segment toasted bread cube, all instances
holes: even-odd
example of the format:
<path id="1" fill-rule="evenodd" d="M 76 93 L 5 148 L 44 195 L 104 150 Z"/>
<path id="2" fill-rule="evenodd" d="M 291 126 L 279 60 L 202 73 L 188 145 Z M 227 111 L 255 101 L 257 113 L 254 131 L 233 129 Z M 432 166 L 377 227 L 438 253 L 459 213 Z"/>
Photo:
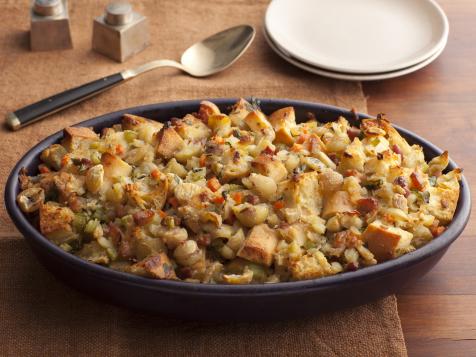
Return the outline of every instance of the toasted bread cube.
<path id="1" fill-rule="evenodd" d="M 228 115 L 222 114 L 218 114 L 220 115 L 213 115 L 208 118 L 208 126 L 216 133 L 221 133 L 225 134 L 230 131 L 231 125 L 231 120 Z"/>
<path id="2" fill-rule="evenodd" d="M 122 126 L 124 130 L 132 130 L 138 132 L 138 138 L 148 143 L 152 143 L 154 139 L 155 134 L 161 130 L 163 126 L 163 124 L 159 122 L 138 116 L 130 114 L 124 114 L 122 121 Z"/>
<path id="3" fill-rule="evenodd" d="M 374 255 L 378 262 L 380 262 L 395 258 L 400 250 L 407 248 L 410 244 L 414 235 L 400 228 L 385 225 L 379 221 L 373 221 L 362 234 L 362 240 L 367 243 L 369 249 Z"/>
<path id="4" fill-rule="evenodd" d="M 404 158 L 412 152 L 412 148 L 410 145 L 399 133 L 391 124 L 390 122 L 385 119 L 367 119 L 362 122 L 372 122 L 376 126 L 382 129 L 386 132 L 390 146 L 396 145 L 402 154 Z"/>
<path id="5" fill-rule="evenodd" d="M 284 125 L 295 126 L 296 124 L 296 120 L 295 112 L 293 107 L 286 107 L 278 110 L 274 112 L 269 116 L 269 120 L 273 127 Z"/>
<path id="6" fill-rule="evenodd" d="M 39 223 L 41 233 L 49 239 L 60 242 L 73 234 L 72 226 L 71 224 L 74 218 L 74 212 L 69 208 L 60 206 L 49 202 L 40 206 L 39 214 L 40 218 Z"/>
<path id="7" fill-rule="evenodd" d="M 129 144 L 126 139 L 125 132 L 123 131 L 111 131 L 104 133 L 102 138 L 107 148 L 107 152 L 108 152 L 114 155 L 119 155 L 120 157 L 124 157 L 126 151 L 129 146 Z"/>
<path id="8" fill-rule="evenodd" d="M 314 172 L 309 172 L 299 175 L 296 180 L 290 180 L 286 183 L 286 187 L 283 192 L 286 207 L 290 208 L 294 208 L 298 210 L 300 216 L 314 216 L 320 214 L 322 207 L 322 198 L 320 191 L 318 176 L 318 172 L 312 171 Z"/>
<path id="9" fill-rule="evenodd" d="M 449 156 L 448 151 L 445 151 L 444 153 L 439 156 L 433 158 L 428 164 L 429 165 L 428 170 L 428 175 L 431 176 L 440 176 L 448 165 L 449 163 Z"/>
<path id="10" fill-rule="evenodd" d="M 97 138 L 97 134 L 91 129 L 86 127 L 66 127 L 63 132 L 65 139 L 77 137 L 82 138 L 86 138 L 93 139 Z"/>
<path id="11" fill-rule="evenodd" d="M 324 276 L 335 274 L 330 263 L 327 260 L 323 253 L 318 251 L 311 255 L 305 255 L 300 259 L 291 263 L 289 268 L 291 273 L 292 277 L 297 280 L 305 280 L 323 277 Z"/>
<path id="12" fill-rule="evenodd" d="M 158 155 L 168 159 L 172 158 L 176 152 L 180 150 L 185 146 L 185 142 L 182 138 L 173 128 L 169 127 L 163 127 L 157 134 L 157 139 L 158 143 L 156 149 L 157 156 Z"/>
<path id="13" fill-rule="evenodd" d="M 80 196 L 85 193 L 84 177 L 79 175 L 75 175 L 68 173 L 64 171 L 60 171 L 58 174 L 53 177 L 53 181 L 58 195 L 59 202 L 63 202 L 67 201 L 72 197 L 76 195 Z"/>
<path id="14" fill-rule="evenodd" d="M 118 156 L 108 153 L 104 153 L 101 158 L 101 162 L 103 166 L 104 174 L 104 178 L 111 179 L 117 177 L 129 177 L 132 171 L 132 167 L 120 158 Z"/>
<path id="15" fill-rule="evenodd" d="M 201 120 L 205 123 L 209 122 L 208 121 L 209 116 L 221 114 L 220 109 L 213 103 L 209 101 L 202 101 L 200 104 L 198 115 Z"/>
<path id="16" fill-rule="evenodd" d="M 143 126 L 148 124 L 152 125 L 156 127 L 160 130 L 163 126 L 163 124 L 159 122 L 139 116 L 131 114 L 124 114 L 122 118 L 122 128 L 125 130 L 136 130 Z"/>
<path id="17" fill-rule="evenodd" d="M 192 115 L 188 114 L 182 119 L 174 122 L 174 128 L 177 133 L 184 139 L 188 139 L 196 141 L 207 138 L 211 135 L 211 131 L 204 122 Z"/>
<path id="18" fill-rule="evenodd" d="M 453 218 L 456 208 L 459 195 L 459 186 L 457 190 L 449 189 L 438 187 L 430 187 L 428 190 L 430 194 L 429 202 L 426 206 L 430 214 L 434 215 L 443 225 L 449 224 Z"/>
<path id="19" fill-rule="evenodd" d="M 173 267 L 169 258 L 163 251 L 157 254 L 146 258 L 133 265 L 131 268 L 132 272 L 158 279 L 165 279 L 172 280 L 176 279 L 176 275 Z"/>
<path id="20" fill-rule="evenodd" d="M 331 169 L 327 169 L 320 173 L 318 178 L 320 186 L 323 194 L 326 195 L 330 194 L 336 191 L 341 189 L 343 184 L 344 180 L 343 176 L 339 173 Z"/>
<path id="21" fill-rule="evenodd" d="M 324 201 L 322 213 L 322 217 L 326 219 L 330 218 L 338 213 L 342 213 L 354 211 L 355 209 L 351 201 L 349 193 L 345 191 L 337 191 L 327 197 Z"/>
<path id="22" fill-rule="evenodd" d="M 145 202 L 146 206 L 154 209 L 158 210 L 163 208 L 166 202 L 167 196 L 169 193 L 169 182 L 164 174 L 162 175 L 158 182 L 156 187 L 152 190 L 145 194 L 142 194 L 141 197 Z"/>
<path id="23" fill-rule="evenodd" d="M 115 182 L 115 178 L 122 177 L 128 177 L 132 172 L 132 167 L 124 161 L 119 157 L 107 152 L 102 155 L 101 159 L 101 163 L 103 167 L 103 182 L 101 185 L 101 191 L 106 192 L 112 185 Z"/>
<path id="24" fill-rule="evenodd" d="M 306 234 L 309 229 L 305 224 L 299 223 L 294 223 L 290 225 L 283 225 L 280 229 L 279 227 L 279 232 L 281 236 L 285 241 L 289 243 L 296 242 L 299 246 L 303 246 L 306 241 Z"/>
<path id="25" fill-rule="evenodd" d="M 185 165 L 187 161 L 193 157 L 198 157 L 202 154 L 203 150 L 203 146 L 200 142 L 196 142 L 194 143 L 190 143 L 186 145 L 181 149 L 180 150 L 175 152 L 174 156 L 176 160 L 177 161 Z"/>
<path id="26" fill-rule="evenodd" d="M 438 176 L 436 186 L 441 188 L 450 189 L 459 192 L 460 188 L 460 186 L 459 182 L 461 179 L 462 170 L 459 168 L 457 168 L 453 170 L 444 175 Z"/>
<path id="27" fill-rule="evenodd" d="M 228 114 L 234 126 L 237 126 L 243 129 L 245 125 L 244 120 L 251 110 L 251 104 L 242 98 L 233 106 L 233 107 L 232 111 Z"/>
<path id="28" fill-rule="evenodd" d="M 294 144 L 294 138 L 293 138 L 289 129 L 283 126 L 282 127 L 278 127 L 275 131 L 275 142 L 278 143 L 282 143 L 286 145 L 291 146 Z"/>
<path id="29" fill-rule="evenodd" d="M 261 136 L 266 137 L 272 142 L 275 138 L 275 133 L 273 127 L 267 119 L 264 113 L 259 110 L 254 110 L 245 117 L 244 122 L 251 130 Z"/>
<path id="30" fill-rule="evenodd" d="M 81 146 L 81 143 L 89 143 L 93 140 L 97 139 L 98 135 L 94 131 L 89 128 L 83 127 L 68 127 L 63 130 L 63 137 L 62 144 L 68 151 L 72 151 L 76 149 Z"/>
<path id="31" fill-rule="evenodd" d="M 245 240 L 243 246 L 238 250 L 237 256 L 255 263 L 270 266 L 272 263 L 274 254 L 278 241 L 277 233 L 265 224 L 261 224 L 252 228 Z"/>
<path id="32" fill-rule="evenodd" d="M 340 172 L 344 172 L 347 170 L 356 170 L 360 172 L 364 172 L 364 167 L 366 156 L 364 151 L 364 147 L 361 141 L 356 137 L 353 142 L 349 145 L 348 145 L 343 154 L 340 162 L 338 167 Z"/>
<path id="33" fill-rule="evenodd" d="M 288 173 L 284 164 L 276 158 L 265 154 L 261 154 L 255 158 L 255 159 L 252 163 L 252 167 L 260 174 L 271 178 L 277 183 L 281 182 L 286 178 Z"/>
<path id="34" fill-rule="evenodd" d="M 191 206 L 197 208 L 202 208 L 204 202 L 208 201 L 214 196 L 211 190 L 206 187 L 201 186 L 197 184 L 185 182 L 186 183 L 181 183 L 175 186 L 173 192 L 180 206 Z"/>
<path id="35" fill-rule="evenodd" d="M 271 114 L 269 118 L 269 121 L 274 129 L 276 134 L 275 142 L 285 144 L 290 146 L 294 144 L 294 139 L 291 133 L 291 129 L 296 125 L 295 116 L 295 112 L 293 107 L 287 107 L 278 110 Z"/>

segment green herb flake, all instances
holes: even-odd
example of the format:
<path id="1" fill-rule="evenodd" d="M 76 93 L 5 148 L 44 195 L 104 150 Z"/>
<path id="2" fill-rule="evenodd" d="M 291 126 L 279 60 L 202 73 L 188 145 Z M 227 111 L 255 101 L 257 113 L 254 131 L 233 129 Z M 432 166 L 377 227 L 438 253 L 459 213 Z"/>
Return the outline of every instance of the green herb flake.
<path id="1" fill-rule="evenodd" d="M 368 180 L 363 183 L 362 186 L 369 190 L 376 190 L 380 188 L 383 184 L 383 180 L 381 179 L 377 179 L 373 180 Z"/>

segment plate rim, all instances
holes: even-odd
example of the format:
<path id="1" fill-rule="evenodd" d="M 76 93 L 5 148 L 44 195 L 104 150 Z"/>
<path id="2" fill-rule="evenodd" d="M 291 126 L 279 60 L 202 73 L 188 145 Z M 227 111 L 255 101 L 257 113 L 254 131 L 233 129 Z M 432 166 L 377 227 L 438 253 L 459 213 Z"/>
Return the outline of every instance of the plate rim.
<path id="1" fill-rule="evenodd" d="M 416 65 L 404 68 L 400 70 L 387 72 L 383 72 L 372 74 L 357 74 L 327 70 L 325 69 L 310 65 L 289 56 L 278 47 L 269 36 L 265 28 L 263 28 L 264 37 L 273 51 L 289 63 L 301 69 L 317 75 L 329 78 L 352 81 L 375 81 L 395 78 L 407 75 L 415 72 L 429 65 L 437 59 L 444 51 L 447 44 L 447 40 L 443 43 L 441 48 L 431 56 L 423 61 L 416 64 Z"/>
<path id="2" fill-rule="evenodd" d="M 333 72 L 340 72 L 354 74 L 368 74 L 390 72 L 401 70 L 412 67 L 420 63 L 433 56 L 441 46 L 445 47 L 448 40 L 450 28 L 448 17 L 440 5 L 434 0 L 418 0 L 421 1 L 425 1 L 435 9 L 442 26 L 442 35 L 432 48 L 419 56 L 396 65 L 388 67 L 383 67 L 375 69 L 367 68 L 368 69 L 360 68 L 362 69 L 354 68 L 354 69 L 335 66 L 331 64 L 319 63 L 303 56 L 296 52 L 288 49 L 286 49 L 287 52 L 298 60 L 311 66 L 318 67 Z M 274 2 L 275 3 L 282 0 L 272 0 L 266 10 L 264 21 L 264 27 L 267 31 L 268 35 L 276 44 L 283 48 L 285 48 L 269 30 L 268 24 L 270 15 L 269 14 Z M 296 1 L 294 0 L 285 0 L 288 1 Z"/>

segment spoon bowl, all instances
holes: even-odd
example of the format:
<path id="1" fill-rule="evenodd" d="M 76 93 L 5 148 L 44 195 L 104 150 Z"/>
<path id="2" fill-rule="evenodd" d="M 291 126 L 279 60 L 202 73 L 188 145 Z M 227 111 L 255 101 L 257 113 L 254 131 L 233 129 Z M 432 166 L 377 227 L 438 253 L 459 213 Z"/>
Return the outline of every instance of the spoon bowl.
<path id="1" fill-rule="evenodd" d="M 202 77 L 211 75 L 221 71 L 232 65 L 248 48 L 254 39 L 255 33 L 254 28 L 248 25 L 241 25 L 223 31 L 211 36 L 204 40 L 189 47 L 183 54 L 181 58 L 182 70 L 196 77 Z"/>

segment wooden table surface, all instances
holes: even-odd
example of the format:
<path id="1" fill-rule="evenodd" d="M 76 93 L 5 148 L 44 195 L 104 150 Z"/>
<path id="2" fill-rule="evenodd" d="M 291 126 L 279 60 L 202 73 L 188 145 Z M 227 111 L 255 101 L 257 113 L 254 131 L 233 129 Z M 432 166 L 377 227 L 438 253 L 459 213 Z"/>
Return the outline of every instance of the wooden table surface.
<path id="1" fill-rule="evenodd" d="M 476 192 L 476 167 L 474 163 L 476 153 L 476 0 L 437 0 L 448 14 L 450 25 L 450 38 L 446 49 L 440 58 L 428 67 L 416 73 L 396 79 L 378 82 L 368 82 L 363 84 L 364 92 L 368 98 L 369 113 L 385 112 L 392 121 L 421 135 L 450 152 L 450 156 L 464 169 L 464 173 L 469 182 L 473 193 Z M 451 247 L 435 268 L 422 279 L 398 295 L 399 310 L 408 350 L 410 356 L 476 356 L 476 231 L 476 208 L 464 233 Z"/>

